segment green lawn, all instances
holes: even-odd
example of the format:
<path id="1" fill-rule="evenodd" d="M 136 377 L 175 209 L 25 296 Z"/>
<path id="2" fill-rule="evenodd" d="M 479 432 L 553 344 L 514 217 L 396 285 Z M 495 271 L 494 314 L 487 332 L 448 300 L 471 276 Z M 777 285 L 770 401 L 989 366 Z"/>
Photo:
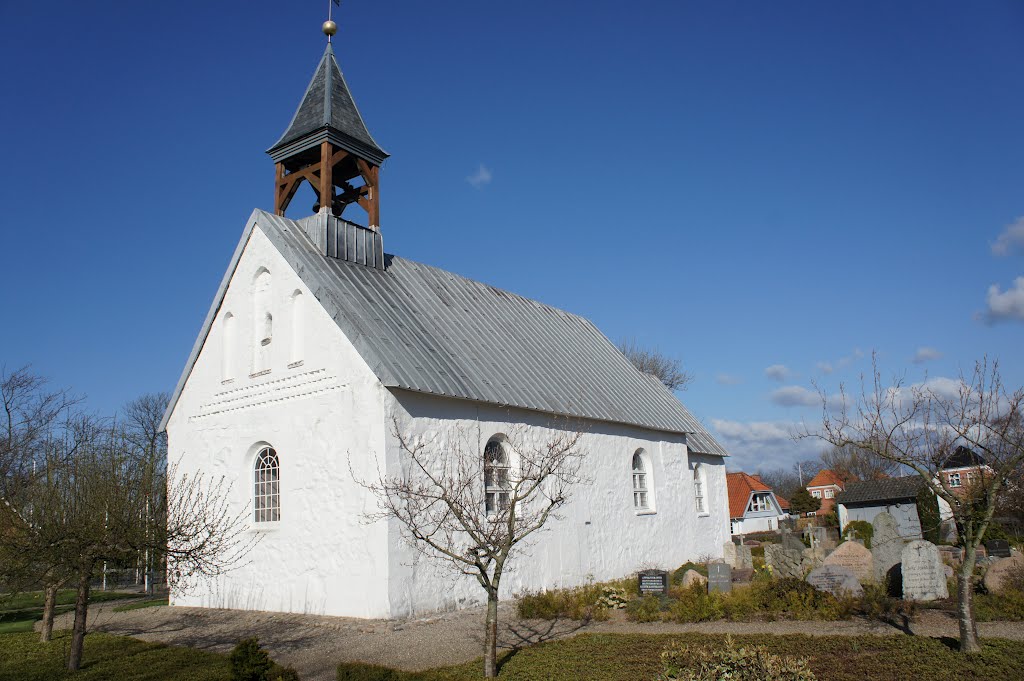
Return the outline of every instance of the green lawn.
<path id="1" fill-rule="evenodd" d="M 68 679 L 79 681 L 115 680 L 120 681 L 226 681 L 230 678 L 230 666 L 226 656 L 191 649 L 144 642 L 133 638 L 113 636 L 100 633 L 90 633 L 86 638 L 83 666 L 78 673 L 72 674 L 65 671 L 64 666 L 70 644 L 69 631 L 55 632 L 54 640 L 47 644 L 40 644 L 35 633 L 10 634 L 0 635 L 0 681 L 57 681 Z"/>
<path id="2" fill-rule="evenodd" d="M 32 631 L 35 622 L 42 618 L 44 596 L 43 592 L 29 592 L 13 595 L 0 595 L 0 634 Z M 75 590 L 63 590 L 58 592 L 56 612 L 59 614 L 73 610 L 76 594 Z M 114 592 L 92 591 L 90 597 L 92 603 L 138 597 L 138 594 L 123 592 Z"/>
<path id="3" fill-rule="evenodd" d="M 901 636 L 817 637 L 793 636 L 734 636 L 737 646 L 757 643 L 780 655 L 809 657 L 811 667 L 820 681 L 902 681 L 906 679 L 926 679 L 930 681 L 1009 680 L 1024 678 L 1024 642 L 986 639 L 982 653 L 969 657 L 955 652 L 955 641 Z M 120 681 L 228 681 L 229 665 L 226 656 L 187 648 L 173 647 L 98 633 L 88 634 L 83 669 L 73 676 L 62 670 L 69 645 L 68 632 L 58 632 L 51 644 L 40 644 L 34 633 L 0 635 L 0 681 L 83 680 L 116 679 Z M 672 635 L 612 634 L 588 634 L 527 648 L 505 659 L 500 676 L 508 681 L 652 681 L 659 670 L 659 653 L 674 640 L 692 646 L 722 646 L 724 636 L 693 634 Z M 408 673 L 359 665 L 341 665 L 340 681 L 474 681 L 480 678 L 480 661 L 418 673 Z"/>
<path id="4" fill-rule="evenodd" d="M 820 681 L 903 681 L 907 679 L 926 679 L 930 681 L 954 681 L 990 679 L 1001 681 L 1024 678 L 1024 641 L 986 640 L 982 654 L 970 657 L 963 656 L 951 648 L 956 642 L 904 636 L 815 637 L 793 636 L 738 636 L 733 639 L 739 645 L 757 643 L 780 655 L 810 657 L 810 666 Z M 512 681 L 636 681 L 653 680 L 660 670 L 660 653 L 672 640 L 691 645 L 722 646 L 725 637 L 699 634 L 667 635 L 641 635 L 587 634 L 568 639 L 547 643 L 520 651 L 502 665 L 500 677 Z M 377 674 L 360 665 L 342 665 L 339 681 L 464 681 L 479 678 L 480 662 L 412 674 L 377 669 Z"/>
<path id="5" fill-rule="evenodd" d="M 123 612 L 157 606 L 166 606 L 170 602 L 167 595 L 160 597 L 149 598 L 142 600 L 134 601 L 123 605 L 112 607 L 113 612 Z"/>

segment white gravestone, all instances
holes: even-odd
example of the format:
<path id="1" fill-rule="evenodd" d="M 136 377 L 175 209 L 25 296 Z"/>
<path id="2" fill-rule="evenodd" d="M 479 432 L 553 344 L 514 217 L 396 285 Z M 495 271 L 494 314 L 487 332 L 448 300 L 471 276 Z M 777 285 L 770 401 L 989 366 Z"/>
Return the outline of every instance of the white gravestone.
<path id="1" fill-rule="evenodd" d="M 904 545 L 904 539 L 900 536 L 897 522 L 889 513 L 881 512 L 872 521 L 873 531 L 871 552 L 873 559 L 875 579 L 881 583 L 888 577 L 894 566 L 901 564 Z"/>
<path id="2" fill-rule="evenodd" d="M 925 601 L 944 599 L 948 597 L 946 578 L 937 547 L 926 540 L 916 540 L 909 543 L 903 548 L 901 565 L 902 575 L 903 597 L 908 600 Z"/>
<path id="3" fill-rule="evenodd" d="M 823 565 L 842 566 L 850 569 L 861 583 L 874 580 L 874 567 L 871 551 L 867 549 L 860 543 L 853 541 L 845 541 L 823 560 Z"/>

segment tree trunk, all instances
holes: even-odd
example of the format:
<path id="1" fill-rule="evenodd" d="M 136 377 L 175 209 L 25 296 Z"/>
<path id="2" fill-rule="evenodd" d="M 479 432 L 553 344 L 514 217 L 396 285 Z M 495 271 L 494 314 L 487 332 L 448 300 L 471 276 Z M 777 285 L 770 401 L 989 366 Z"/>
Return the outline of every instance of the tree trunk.
<path id="1" fill-rule="evenodd" d="M 55 612 L 56 598 L 59 585 L 55 584 L 51 584 L 46 587 L 40 641 L 44 643 L 51 641 Z"/>
<path id="2" fill-rule="evenodd" d="M 91 566 L 80 568 L 71 645 L 67 668 L 71 671 L 77 671 L 80 667 L 82 659 L 86 626 L 88 603 L 90 588 Z"/>
<path id="3" fill-rule="evenodd" d="M 489 588 L 485 628 L 484 678 L 497 678 L 497 657 L 496 653 L 498 612 L 498 588 Z"/>
<path id="4" fill-rule="evenodd" d="M 976 560 L 976 546 L 974 542 L 969 542 L 965 549 L 964 560 L 960 567 L 957 580 L 958 588 L 958 600 L 957 611 L 960 641 L 960 651 L 966 653 L 975 653 L 981 650 L 978 639 L 977 630 L 973 606 L 973 582 L 972 578 Z"/>

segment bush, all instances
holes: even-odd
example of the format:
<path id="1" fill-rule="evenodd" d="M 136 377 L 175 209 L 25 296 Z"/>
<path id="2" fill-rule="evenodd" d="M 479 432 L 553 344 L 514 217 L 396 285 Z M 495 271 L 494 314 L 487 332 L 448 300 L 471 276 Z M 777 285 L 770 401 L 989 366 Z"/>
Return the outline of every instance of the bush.
<path id="1" fill-rule="evenodd" d="M 648 594 L 641 598 L 629 602 L 626 607 L 626 615 L 629 620 L 639 622 L 648 622 L 661 621 L 662 617 L 661 612 L 662 606 L 661 599 L 654 595 Z"/>
<path id="2" fill-rule="evenodd" d="M 1002 594 L 974 594 L 975 615 L 978 621 L 1024 621 L 1024 592 L 1009 590 Z"/>
<path id="3" fill-rule="evenodd" d="M 549 590 L 533 593 L 528 592 L 519 596 L 517 603 L 517 613 L 520 618 L 529 619 L 549 619 L 564 618 L 580 620 L 607 620 L 609 609 L 622 608 L 636 592 L 636 579 L 625 578 L 609 582 L 589 584 L 574 588 Z"/>
<path id="4" fill-rule="evenodd" d="M 891 596 L 887 584 L 869 583 L 863 584 L 863 596 L 854 604 L 855 612 L 869 619 L 892 623 L 902 618 L 912 618 L 916 613 L 916 604 L 912 601 L 907 601 Z"/>
<path id="5" fill-rule="evenodd" d="M 705 584 L 693 584 L 686 588 L 678 589 L 674 594 L 676 598 L 669 606 L 665 618 L 676 622 L 685 623 L 711 621 L 721 619 L 724 615 L 723 602 L 728 600 L 720 593 L 708 593 Z"/>
<path id="6" fill-rule="evenodd" d="M 706 578 L 708 575 L 707 565 L 698 563 L 687 562 L 675 570 L 671 577 L 671 583 L 675 585 L 680 585 L 687 571 L 691 569 L 696 571 Z"/>
<path id="7" fill-rule="evenodd" d="M 923 485 L 918 492 L 916 502 L 922 533 L 924 539 L 938 545 L 941 541 L 941 519 L 937 497 L 927 486 Z"/>
<path id="8" fill-rule="evenodd" d="M 284 667 L 273 662 L 266 650 L 259 646 L 258 639 L 253 637 L 241 640 L 232 651 L 230 655 L 231 681 L 299 681 L 299 677 L 296 671 L 289 667 Z"/>
<path id="9" fill-rule="evenodd" d="M 247 638 L 240 641 L 230 653 L 231 681 L 267 681 L 267 675 L 273 665 L 267 651 L 260 647 L 257 638 Z"/>
<path id="10" fill-rule="evenodd" d="M 337 669 L 337 681 L 406 681 L 412 678 L 412 675 L 402 671 L 381 666 L 359 663 L 341 663 Z"/>
<path id="11" fill-rule="evenodd" d="M 856 536 L 863 540 L 865 548 L 871 549 L 871 541 L 873 534 L 873 526 L 869 522 L 861 520 L 849 521 L 843 531 L 843 539 L 847 541 L 852 533 L 856 533 Z"/>
<path id="12" fill-rule="evenodd" d="M 662 671 L 657 681 L 719 681 L 725 679 L 732 681 L 816 681 L 810 669 L 806 658 L 788 658 L 773 654 L 764 647 L 755 645 L 751 646 L 736 647 L 731 637 L 727 637 L 725 647 L 692 647 L 675 643 L 661 653 Z"/>

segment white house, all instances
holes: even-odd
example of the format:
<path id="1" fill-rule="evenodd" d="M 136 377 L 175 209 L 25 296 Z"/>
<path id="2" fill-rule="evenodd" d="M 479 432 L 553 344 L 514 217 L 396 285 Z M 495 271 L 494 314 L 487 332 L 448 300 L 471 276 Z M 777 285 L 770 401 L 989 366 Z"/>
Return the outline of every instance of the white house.
<path id="1" fill-rule="evenodd" d="M 582 442 L 589 479 L 503 583 L 504 594 L 619 577 L 651 564 L 670 568 L 705 555 L 719 556 L 729 533 L 723 449 L 667 388 L 638 371 L 592 323 L 578 316 L 430 266 L 384 253 L 379 223 L 379 166 L 386 156 L 366 130 L 329 46 L 284 137 L 269 152 L 276 162 L 275 215 L 258 209 L 250 215 L 164 417 L 171 459 L 179 474 L 201 471 L 233 481 L 231 504 L 240 511 L 249 505 L 249 532 L 261 536 L 245 565 L 191 592 L 172 592 L 172 604 L 365 617 L 398 617 L 479 603 L 484 592 L 469 578 L 456 578 L 414 558 L 394 521 L 365 522 L 365 514 L 376 509 L 373 498 L 352 478 L 400 473 L 401 456 L 392 425 L 397 420 L 409 433 L 431 436 L 454 426 L 479 433 L 479 452 L 513 428 L 525 429 L 530 437 L 545 438 L 555 416 L 574 417 L 586 424 Z M 283 216 L 299 182 L 312 183 L 323 208 L 297 221 Z M 368 228 L 339 217 L 353 203 L 367 211 Z"/>
<path id="2" fill-rule="evenodd" d="M 761 479 L 759 475 L 752 475 L 741 472 L 727 473 L 727 492 L 730 522 L 730 534 L 734 536 L 757 532 L 776 531 L 780 529 L 780 523 L 789 517 L 789 502 L 778 495 L 766 484 Z"/>

